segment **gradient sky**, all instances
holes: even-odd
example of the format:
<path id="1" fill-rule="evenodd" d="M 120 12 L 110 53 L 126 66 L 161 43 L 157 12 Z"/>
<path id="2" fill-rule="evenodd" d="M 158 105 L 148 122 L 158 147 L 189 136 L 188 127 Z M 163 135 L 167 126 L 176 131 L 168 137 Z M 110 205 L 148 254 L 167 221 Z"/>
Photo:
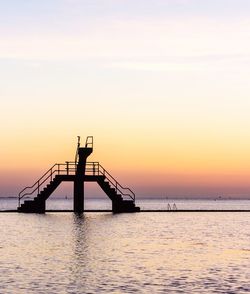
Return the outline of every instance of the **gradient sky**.
<path id="1" fill-rule="evenodd" d="M 244 0 L 136 0 L 46 0 L 6 1 L 0 0 L 0 91 L 1 105 L 0 126 L 1 130 L 0 151 L 0 196 L 16 195 L 22 187 L 32 183 L 53 163 L 73 160 L 77 135 L 95 137 L 94 154 L 88 159 L 100 161 L 122 184 L 130 186 L 140 196 L 201 196 L 250 197 L 250 0 Z"/>

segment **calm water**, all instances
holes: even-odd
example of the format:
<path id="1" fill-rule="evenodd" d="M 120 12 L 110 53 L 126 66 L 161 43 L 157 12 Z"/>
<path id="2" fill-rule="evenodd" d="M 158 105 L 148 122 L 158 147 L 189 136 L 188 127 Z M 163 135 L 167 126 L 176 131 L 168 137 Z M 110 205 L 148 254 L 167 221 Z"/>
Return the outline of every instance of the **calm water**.
<path id="1" fill-rule="evenodd" d="M 77 216 L 72 213 L 48 213 L 44 215 L 9 213 L 0 213 L 1 229 L 0 240 L 1 266 L 0 285 L 0 293 L 179 293 L 250 293 L 250 213 L 178 213 L 145 213 L 113 215 L 109 213 L 87 213 L 83 216 Z"/>

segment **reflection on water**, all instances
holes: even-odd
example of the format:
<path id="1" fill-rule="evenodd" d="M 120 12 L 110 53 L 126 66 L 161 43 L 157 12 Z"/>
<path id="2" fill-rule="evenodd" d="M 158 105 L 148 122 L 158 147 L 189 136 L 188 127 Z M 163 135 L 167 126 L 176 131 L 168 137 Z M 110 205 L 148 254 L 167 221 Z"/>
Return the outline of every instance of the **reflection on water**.
<path id="1" fill-rule="evenodd" d="M 0 245 L 1 262 L 0 293 L 249 293 L 250 289 L 250 255 L 249 234 L 250 216 L 246 213 L 210 213 L 206 214 L 188 213 L 169 214 L 165 213 L 145 213 L 113 215 L 109 213 L 87 213 L 83 215 L 75 215 L 71 213 L 49 213 L 45 215 L 8 213 L 0 213 L 1 224 Z"/>

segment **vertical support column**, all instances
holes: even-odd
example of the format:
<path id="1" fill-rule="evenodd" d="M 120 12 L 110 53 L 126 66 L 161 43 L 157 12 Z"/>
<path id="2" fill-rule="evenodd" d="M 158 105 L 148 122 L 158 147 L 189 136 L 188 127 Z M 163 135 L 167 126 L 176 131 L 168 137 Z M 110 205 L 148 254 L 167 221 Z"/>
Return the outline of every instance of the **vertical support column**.
<path id="1" fill-rule="evenodd" d="M 79 213 L 85 212 L 84 211 L 84 182 L 86 163 L 87 157 L 91 154 L 93 149 L 85 147 L 86 148 L 78 148 L 78 161 L 77 165 L 75 178 L 74 183 L 74 212 Z"/>
<path id="2" fill-rule="evenodd" d="M 80 177 L 76 177 L 75 181 L 74 182 L 74 212 L 78 213 L 82 213 L 84 210 L 84 180 Z"/>

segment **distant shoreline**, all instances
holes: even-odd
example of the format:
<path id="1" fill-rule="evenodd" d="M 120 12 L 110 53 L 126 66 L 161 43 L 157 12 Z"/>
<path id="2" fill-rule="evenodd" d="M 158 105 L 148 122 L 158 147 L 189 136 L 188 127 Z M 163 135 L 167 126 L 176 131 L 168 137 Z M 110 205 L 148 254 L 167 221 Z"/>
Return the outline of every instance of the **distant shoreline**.
<path id="1" fill-rule="evenodd" d="M 232 209 L 228 210 L 221 210 L 201 209 L 195 209 L 197 210 L 190 209 L 180 210 L 176 209 L 178 210 L 142 210 L 139 212 L 135 212 L 133 213 L 137 213 L 160 212 L 174 213 L 187 212 L 231 212 L 250 212 L 250 210 L 236 210 Z M 46 210 L 45 213 L 74 213 L 74 211 L 72 210 Z M 112 213 L 112 210 L 85 210 L 84 213 Z M 16 210 L 2 210 L 0 213 L 19 213 L 18 211 Z M 38 214 L 40 213 L 25 213 L 27 214 Z M 123 213 L 117 213 L 120 214 L 125 214 Z M 21 214 L 26 214 L 24 213 L 20 213 Z M 129 213 L 124 213 L 127 214 Z"/>
<path id="2" fill-rule="evenodd" d="M 166 197 L 168 198 L 160 197 L 141 197 L 137 196 L 136 199 L 137 200 L 163 200 L 161 201 L 182 200 L 188 201 L 191 200 L 203 200 L 218 201 L 233 200 L 238 201 L 242 200 L 246 201 L 250 201 L 250 195 L 249 198 L 240 197 L 242 198 L 230 197 L 184 197 Z M 108 198 L 104 197 L 85 197 L 85 200 L 105 200 Z M 7 199 L 13 199 L 18 200 L 18 196 L 0 196 L 0 200 Z M 58 199 L 65 200 L 73 200 L 73 197 L 61 197 L 57 196 L 59 197 L 55 197 L 51 198 L 54 200 Z M 32 197 L 28 197 L 24 199 L 33 199 Z"/>

